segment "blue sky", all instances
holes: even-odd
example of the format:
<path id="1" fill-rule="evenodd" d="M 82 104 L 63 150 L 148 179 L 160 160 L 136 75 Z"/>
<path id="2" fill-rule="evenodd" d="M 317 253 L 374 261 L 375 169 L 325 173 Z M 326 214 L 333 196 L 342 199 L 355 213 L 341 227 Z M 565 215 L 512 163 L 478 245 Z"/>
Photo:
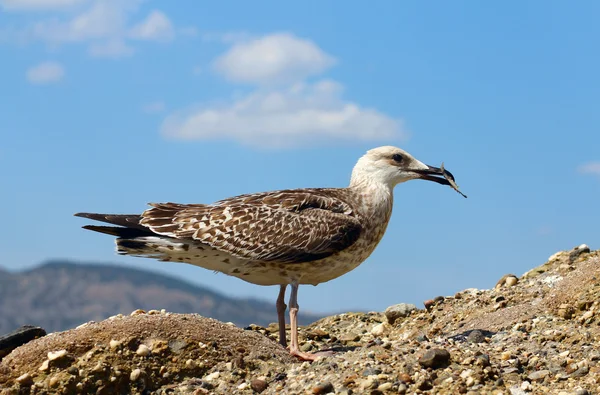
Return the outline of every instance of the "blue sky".
<path id="1" fill-rule="evenodd" d="M 469 198 L 463 199 L 449 188 L 416 180 L 396 187 L 394 212 L 388 231 L 375 253 L 355 271 L 324 285 L 300 287 L 300 307 L 312 311 L 379 310 L 398 302 L 417 302 L 470 287 L 489 288 L 505 273 L 519 274 L 545 261 L 552 253 L 584 243 L 598 249 L 600 177 L 600 55 L 598 51 L 600 3 L 590 1 L 474 2 L 460 1 L 437 3 L 382 1 L 364 6 L 357 2 L 228 2 L 105 0 L 0 0 L 0 176 L 4 226 L 0 227 L 0 265 L 13 269 L 28 268 L 50 258 L 119 263 L 172 274 L 232 295 L 276 299 L 277 288 L 261 287 L 191 266 L 115 256 L 112 238 L 79 229 L 87 222 L 71 215 L 79 211 L 134 213 L 143 211 L 147 202 L 207 203 L 241 193 L 299 187 L 346 186 L 354 162 L 368 149 L 381 145 L 399 145 L 427 164 L 438 165 L 443 161 Z"/>

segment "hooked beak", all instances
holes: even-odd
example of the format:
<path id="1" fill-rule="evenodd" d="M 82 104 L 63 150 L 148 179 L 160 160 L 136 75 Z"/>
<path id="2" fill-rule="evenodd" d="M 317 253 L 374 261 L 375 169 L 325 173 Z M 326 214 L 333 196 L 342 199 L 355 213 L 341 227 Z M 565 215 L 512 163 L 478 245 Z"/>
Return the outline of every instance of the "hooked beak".
<path id="1" fill-rule="evenodd" d="M 443 171 L 441 168 L 425 165 L 428 167 L 425 169 L 412 170 L 413 172 L 419 174 L 418 178 L 435 182 L 444 185 L 451 185 L 449 181 L 444 177 L 444 172 L 448 176 L 454 181 L 454 176 L 448 171 L 444 169 Z"/>

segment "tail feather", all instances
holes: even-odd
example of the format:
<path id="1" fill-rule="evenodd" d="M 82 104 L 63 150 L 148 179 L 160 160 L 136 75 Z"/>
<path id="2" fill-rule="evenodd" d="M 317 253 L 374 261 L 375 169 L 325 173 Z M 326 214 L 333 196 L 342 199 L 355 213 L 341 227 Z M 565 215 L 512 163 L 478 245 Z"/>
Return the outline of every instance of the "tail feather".
<path id="1" fill-rule="evenodd" d="M 154 235 L 151 231 L 146 230 L 142 230 L 135 228 L 116 227 L 108 226 L 103 226 L 87 225 L 82 227 L 85 229 L 90 230 L 110 235 L 119 237 L 125 239 L 130 239 L 138 237 L 142 237 Z"/>
<path id="2" fill-rule="evenodd" d="M 148 229 L 140 224 L 141 216 L 138 214 L 109 214 L 87 213 L 75 213 L 74 216 L 91 219 L 93 220 L 121 226 L 128 228 L 138 229 L 141 230 L 148 231 Z"/>

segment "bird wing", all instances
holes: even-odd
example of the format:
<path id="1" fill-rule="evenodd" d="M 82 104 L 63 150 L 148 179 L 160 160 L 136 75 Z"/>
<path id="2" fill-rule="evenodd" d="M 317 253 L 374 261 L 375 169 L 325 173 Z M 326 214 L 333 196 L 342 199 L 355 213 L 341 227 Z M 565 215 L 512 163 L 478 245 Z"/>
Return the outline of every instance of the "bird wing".
<path id="1" fill-rule="evenodd" d="M 152 208 L 143 213 L 140 223 L 159 235 L 183 239 L 193 239 L 240 258 L 253 260 L 291 263 L 308 262 L 324 258 L 345 249 L 354 243 L 360 235 L 362 228 L 349 205 L 332 191 L 337 190 L 315 189 L 311 190 L 290 190 L 240 196 L 220 201 L 210 205 L 188 205 L 172 203 L 151 204 Z"/>

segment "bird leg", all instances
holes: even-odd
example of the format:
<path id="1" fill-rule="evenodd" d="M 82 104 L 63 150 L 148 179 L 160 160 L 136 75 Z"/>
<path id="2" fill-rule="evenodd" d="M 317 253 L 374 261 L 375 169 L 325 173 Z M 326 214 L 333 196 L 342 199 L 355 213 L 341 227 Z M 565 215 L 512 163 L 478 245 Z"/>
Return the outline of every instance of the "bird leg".
<path id="1" fill-rule="evenodd" d="M 285 311 L 287 307 L 285 303 L 285 295 L 287 284 L 283 284 L 285 285 L 280 285 L 280 291 L 276 303 L 276 307 L 278 315 L 279 331 L 279 342 L 283 347 L 287 347 L 285 319 Z"/>
<path id="2" fill-rule="evenodd" d="M 308 361 L 312 361 L 316 360 L 319 356 L 313 354 L 307 353 L 300 351 L 298 343 L 298 336 L 297 315 L 299 308 L 297 301 L 298 283 L 291 283 L 291 292 L 289 305 L 290 309 L 291 335 L 290 354 L 297 357 L 302 360 Z"/>

